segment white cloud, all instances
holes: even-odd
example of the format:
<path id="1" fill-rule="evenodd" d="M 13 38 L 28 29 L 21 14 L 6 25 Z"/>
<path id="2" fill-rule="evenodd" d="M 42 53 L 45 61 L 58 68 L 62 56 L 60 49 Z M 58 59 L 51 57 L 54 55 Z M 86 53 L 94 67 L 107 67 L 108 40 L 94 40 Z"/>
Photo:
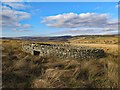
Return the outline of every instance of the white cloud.
<path id="1" fill-rule="evenodd" d="M 120 4 L 118 4 L 114 7 L 119 8 L 120 8 Z"/>
<path id="2" fill-rule="evenodd" d="M 110 20 L 110 16 L 108 14 L 104 14 L 90 13 L 83 13 L 79 14 L 73 13 L 67 13 L 63 14 L 60 14 L 55 16 L 51 16 L 45 17 L 42 21 L 42 23 L 46 24 L 48 26 L 59 28 L 117 28 L 117 20 Z"/>
<path id="3" fill-rule="evenodd" d="M 71 29 L 60 31 L 53 33 L 49 34 L 52 35 L 74 35 L 72 36 L 77 35 L 94 35 L 107 34 L 114 32 L 114 34 L 118 34 L 118 30 L 116 30 L 113 28 L 114 29 L 110 28 L 79 28 L 77 29 Z"/>
<path id="4" fill-rule="evenodd" d="M 23 1 L 22 3 L 16 2 L 12 3 L 14 2 L 6 2 L 5 4 L 10 6 L 15 9 L 23 9 L 27 7 L 23 4 Z"/>
<path id="5" fill-rule="evenodd" d="M 24 9 L 30 7 L 27 2 L 27 6 L 26 3 L 25 4 L 24 0 L 3 0 L 2 3 L 3 4 L 8 6 L 12 8 L 13 9 Z"/>
<path id="6" fill-rule="evenodd" d="M 20 30 L 18 29 L 28 28 L 32 26 L 29 24 L 22 24 L 21 21 L 27 19 L 31 17 L 31 14 L 23 11 L 15 10 L 5 5 L 3 5 L 2 8 L 2 12 L 0 12 L 0 16 L 2 17 L 2 21 L 1 19 L 2 23 L 1 22 L 3 29 L 6 28 Z"/>
<path id="7" fill-rule="evenodd" d="M 21 2 L 25 0 L 23 0 L 0 0 L 3 2 Z"/>
<path id="8" fill-rule="evenodd" d="M 29 24 L 25 24 L 24 23 L 23 28 L 28 28 L 32 26 Z"/>
<path id="9" fill-rule="evenodd" d="M 29 24 L 22 24 L 18 23 L 17 22 L 16 27 L 23 28 L 28 28 L 32 26 Z"/>
<path id="10" fill-rule="evenodd" d="M 103 28 L 103 31 L 115 31 L 116 30 L 117 31 L 119 29 L 115 28 Z"/>
<path id="11" fill-rule="evenodd" d="M 11 29 L 15 32 L 27 32 L 31 30 L 19 29 L 13 28 L 15 29 Z"/>

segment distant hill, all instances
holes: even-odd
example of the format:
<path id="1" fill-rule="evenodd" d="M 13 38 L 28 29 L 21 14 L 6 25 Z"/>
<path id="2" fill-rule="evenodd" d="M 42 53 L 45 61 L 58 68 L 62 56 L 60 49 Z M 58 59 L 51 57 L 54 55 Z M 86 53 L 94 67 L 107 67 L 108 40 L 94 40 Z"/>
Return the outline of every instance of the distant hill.
<path id="1" fill-rule="evenodd" d="M 47 37 L 34 37 L 30 36 L 18 37 L 3 37 L 0 39 L 13 39 L 26 40 L 37 41 L 46 42 L 51 41 L 58 42 L 62 41 L 63 42 L 70 41 L 71 39 L 76 41 L 77 39 L 80 40 L 82 39 L 80 38 L 84 38 L 88 39 L 86 38 L 90 39 L 91 38 L 92 39 L 100 37 L 108 38 L 109 40 L 109 37 L 116 37 L 120 35 L 78 35 L 76 36 L 61 36 Z"/>
<path id="2" fill-rule="evenodd" d="M 36 41 L 40 41 L 43 42 L 41 41 L 45 42 L 52 41 L 57 41 L 55 42 L 59 41 L 63 41 L 63 42 L 68 40 L 69 39 L 74 37 L 72 36 L 63 36 L 49 37 L 30 37 L 26 36 L 24 37 L 2 37 L 2 39 L 15 39 L 28 40 Z"/>

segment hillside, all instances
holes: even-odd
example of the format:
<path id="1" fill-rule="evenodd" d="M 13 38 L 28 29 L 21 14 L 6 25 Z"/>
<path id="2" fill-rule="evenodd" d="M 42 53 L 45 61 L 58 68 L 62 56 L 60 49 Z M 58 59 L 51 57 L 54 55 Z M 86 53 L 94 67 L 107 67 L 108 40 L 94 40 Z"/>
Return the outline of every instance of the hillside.
<path id="1" fill-rule="evenodd" d="M 85 43 L 85 44 L 87 43 L 91 44 L 89 43 L 100 44 L 116 44 L 120 43 L 118 40 L 119 37 L 120 39 L 120 36 L 115 35 L 117 36 L 111 35 L 105 35 L 107 36 L 100 35 L 102 36 L 98 35 L 95 35 L 91 36 L 77 36 L 70 39 L 68 41 L 72 43 L 82 43 L 80 44 Z"/>

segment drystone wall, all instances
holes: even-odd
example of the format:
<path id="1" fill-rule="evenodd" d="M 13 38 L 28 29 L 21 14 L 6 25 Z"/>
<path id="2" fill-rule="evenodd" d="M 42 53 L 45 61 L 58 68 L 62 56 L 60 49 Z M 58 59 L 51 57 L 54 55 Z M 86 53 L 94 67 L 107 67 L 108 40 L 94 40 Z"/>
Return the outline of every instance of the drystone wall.
<path id="1" fill-rule="evenodd" d="M 80 46 L 78 47 L 79 46 L 64 45 L 47 44 L 37 44 L 33 43 L 31 44 L 27 43 L 22 45 L 23 51 L 28 52 L 26 53 L 31 53 L 32 55 L 45 56 L 53 56 L 51 55 L 61 58 L 77 58 L 75 59 L 79 58 L 81 59 L 90 58 L 100 58 L 105 57 L 106 54 L 105 53 L 103 49 L 92 48 Z"/>

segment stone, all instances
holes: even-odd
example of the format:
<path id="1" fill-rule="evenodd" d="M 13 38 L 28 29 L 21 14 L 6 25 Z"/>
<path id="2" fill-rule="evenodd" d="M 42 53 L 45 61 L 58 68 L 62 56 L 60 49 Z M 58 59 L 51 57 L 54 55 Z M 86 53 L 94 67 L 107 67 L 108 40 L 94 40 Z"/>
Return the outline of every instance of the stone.
<path id="1" fill-rule="evenodd" d="M 28 53 L 32 53 L 30 54 L 35 55 L 34 53 L 36 53 L 36 55 L 41 56 L 54 55 L 55 55 L 60 58 L 78 58 L 82 59 L 89 58 L 100 58 L 105 57 L 106 54 L 105 53 L 103 49 L 99 49 L 86 47 L 80 46 L 79 47 L 77 46 L 63 45 L 47 44 L 38 44 L 36 43 L 32 44 L 26 43 L 28 44 L 23 44 L 22 47 L 23 51 L 27 52 Z"/>

